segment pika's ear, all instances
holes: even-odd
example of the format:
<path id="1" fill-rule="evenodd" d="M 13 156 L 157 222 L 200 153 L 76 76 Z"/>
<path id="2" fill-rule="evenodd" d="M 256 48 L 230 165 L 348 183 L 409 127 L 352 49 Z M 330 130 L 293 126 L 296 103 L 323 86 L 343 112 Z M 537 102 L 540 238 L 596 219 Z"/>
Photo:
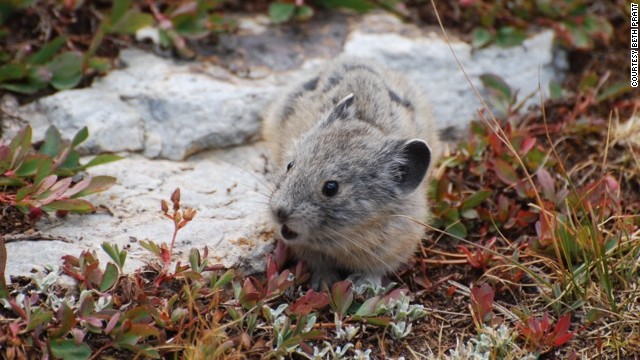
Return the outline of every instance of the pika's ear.
<path id="1" fill-rule="evenodd" d="M 351 93 L 345 97 L 341 100 L 338 103 L 331 112 L 328 118 L 331 121 L 339 119 L 346 119 L 351 117 L 355 114 L 355 110 L 353 106 L 354 100 L 354 95 L 355 94 Z"/>
<path id="2" fill-rule="evenodd" d="M 431 160 L 431 150 L 427 143 L 419 139 L 413 139 L 404 143 L 402 150 L 403 165 L 400 168 L 399 184 L 401 189 L 406 193 L 411 192 L 417 188 L 421 183 L 425 176 Z"/>

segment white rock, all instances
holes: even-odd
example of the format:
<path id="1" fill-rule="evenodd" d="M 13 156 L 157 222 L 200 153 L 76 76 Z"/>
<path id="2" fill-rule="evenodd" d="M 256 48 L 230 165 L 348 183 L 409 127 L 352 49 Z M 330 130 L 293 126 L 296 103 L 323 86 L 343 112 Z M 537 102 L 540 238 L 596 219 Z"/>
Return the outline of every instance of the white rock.
<path id="1" fill-rule="evenodd" d="M 435 117 L 440 128 L 445 128 L 450 126 L 465 127 L 471 119 L 477 118 L 477 111 L 481 106 L 463 73 L 459 68 L 449 46 L 443 38 L 436 36 L 409 37 L 394 33 L 367 33 L 356 30 L 352 32 L 343 50 L 349 54 L 370 57 L 390 68 L 400 71 L 424 88 L 432 105 Z M 479 76 L 488 73 L 496 74 L 503 78 L 512 89 L 519 90 L 519 100 L 537 91 L 539 83 L 548 98 L 549 81 L 553 79 L 558 80 L 560 76 L 553 66 L 553 32 L 545 31 L 526 40 L 522 45 L 507 49 L 494 46 L 474 51 L 470 45 L 453 39 L 450 45 L 465 69 L 473 85 L 479 90 L 484 90 Z M 539 95 L 529 99 L 528 104 L 539 104 Z"/>
<path id="2" fill-rule="evenodd" d="M 121 58 L 127 65 L 124 69 L 114 70 L 101 79 L 97 79 L 90 88 L 59 92 L 28 105 L 23 110 L 23 118 L 30 119 L 36 139 L 41 138 L 49 125 L 53 124 L 64 133 L 72 133 L 85 126 L 89 127 L 91 140 L 80 147 L 82 151 L 94 153 L 109 151 L 142 151 L 146 157 L 181 160 L 192 154 L 206 149 L 221 148 L 245 143 L 258 133 L 260 125 L 260 112 L 274 92 L 268 81 L 233 79 L 229 76 L 216 78 L 210 74 L 224 72 L 220 68 L 183 64 L 134 49 L 122 50 Z"/>

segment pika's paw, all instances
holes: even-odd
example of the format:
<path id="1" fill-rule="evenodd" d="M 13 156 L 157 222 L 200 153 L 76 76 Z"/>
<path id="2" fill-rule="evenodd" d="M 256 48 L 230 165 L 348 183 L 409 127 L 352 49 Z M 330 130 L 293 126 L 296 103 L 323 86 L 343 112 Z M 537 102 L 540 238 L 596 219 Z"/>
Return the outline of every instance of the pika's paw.
<path id="1" fill-rule="evenodd" d="M 354 288 L 359 288 L 363 286 L 369 286 L 375 289 L 376 288 L 381 287 L 382 283 L 382 275 L 370 274 L 354 273 L 349 275 L 347 279 L 353 283 Z"/>
<path id="2" fill-rule="evenodd" d="M 310 287 L 316 291 L 321 291 L 324 282 L 330 289 L 333 284 L 341 279 L 341 278 L 338 272 L 327 270 L 313 271 L 310 282 Z"/>

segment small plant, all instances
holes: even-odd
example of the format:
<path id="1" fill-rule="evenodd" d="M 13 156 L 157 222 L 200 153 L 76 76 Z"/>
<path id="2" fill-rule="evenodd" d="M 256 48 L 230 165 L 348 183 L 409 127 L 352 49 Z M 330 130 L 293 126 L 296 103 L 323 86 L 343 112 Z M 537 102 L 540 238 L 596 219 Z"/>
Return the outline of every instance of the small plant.
<path id="1" fill-rule="evenodd" d="M 90 202 L 79 198 L 109 189 L 115 182 L 116 178 L 105 176 L 86 176 L 78 181 L 75 177 L 82 171 L 88 168 L 120 159 L 118 155 L 108 154 L 98 155 L 84 165 L 80 161 L 80 157 L 75 148 L 87 139 L 89 134 L 86 127 L 80 130 L 70 142 L 63 141 L 59 132 L 54 126 L 47 130 L 44 142 L 37 151 L 32 145 L 32 130 L 28 125 L 7 145 L 0 145 L 0 203 L 3 207 L 14 206 L 34 220 L 39 218 L 45 212 L 56 211 L 60 216 L 69 212 L 78 213 L 92 212 L 95 208 Z"/>
<path id="2" fill-rule="evenodd" d="M 174 223 L 174 232 L 169 247 L 164 243 L 159 247 L 151 241 L 141 242 L 141 245 L 145 248 L 161 258 L 164 265 L 166 267 L 170 264 L 174 246 L 177 235 L 180 229 L 187 225 L 195 216 L 197 212 L 192 208 L 181 209 L 180 200 L 180 189 L 176 188 L 171 196 L 172 207 L 170 212 L 168 204 L 165 200 L 161 200 L 161 208 L 163 215 Z M 196 260 L 197 263 L 200 260 Z"/>
<path id="3" fill-rule="evenodd" d="M 32 94 L 50 85 L 57 90 L 70 89 L 78 85 L 83 75 L 83 55 L 76 51 L 66 51 L 56 55 L 67 41 L 67 36 L 60 36 L 45 44 L 37 53 L 25 57 L 25 53 L 18 53 L 11 62 L 0 66 L 0 88 L 24 94 Z"/>
<path id="4" fill-rule="evenodd" d="M 552 328 L 548 315 L 546 312 L 542 318 L 531 317 L 525 323 L 521 323 L 517 325 L 522 335 L 526 340 L 529 347 L 535 350 L 547 349 L 560 346 L 564 344 L 571 339 L 575 335 L 569 329 L 571 321 L 571 314 L 565 315 L 559 319 L 556 325 Z"/>
<path id="5" fill-rule="evenodd" d="M 496 328 L 485 326 L 481 328 L 477 336 L 464 343 L 457 339 L 457 346 L 449 351 L 449 354 L 442 357 L 446 360 L 488 359 L 523 360 L 534 360 L 538 358 L 534 354 L 521 350 L 515 342 L 515 335 L 510 328 L 502 324 Z M 431 353 L 428 359 L 437 359 Z"/>
<path id="6" fill-rule="evenodd" d="M 273 23 L 282 23 L 294 20 L 303 21 L 307 20 L 313 16 L 315 12 L 313 7 L 305 3 L 305 0 L 296 0 L 294 1 L 277 1 L 270 3 L 268 11 L 269 15 Z M 405 14 L 398 10 L 398 6 L 401 2 L 397 0 L 352 0 L 348 1 L 330 0 L 312 0 L 310 2 L 319 7 L 332 8 L 340 8 L 349 9 L 361 13 L 377 8 L 381 8 L 404 17 Z"/>
<path id="7" fill-rule="evenodd" d="M 555 31 L 557 37 L 569 48 L 588 50 L 593 48 L 596 41 L 609 42 L 613 34 L 613 27 L 605 17 L 587 12 L 589 5 L 587 1 L 513 1 L 493 2 L 460 0 L 460 4 L 468 12 L 468 16 L 477 19 L 479 26 L 472 31 L 472 43 L 475 47 L 480 48 L 493 43 L 503 47 L 509 47 L 521 44 L 526 38 L 526 25 L 532 23 L 551 28 Z"/>
<path id="8" fill-rule="evenodd" d="M 482 328 L 484 324 L 493 324 L 495 317 L 492 311 L 495 294 L 494 290 L 488 284 L 484 283 L 480 285 L 474 285 L 471 289 L 471 302 L 472 316 L 478 328 Z"/>
<path id="9" fill-rule="evenodd" d="M 138 31 L 144 28 L 152 29 L 153 35 L 140 34 L 140 38 L 150 37 L 162 47 L 175 49 L 180 56 L 190 58 L 195 55 L 188 45 L 186 39 L 198 39 L 216 32 L 232 31 L 234 24 L 217 10 L 222 2 L 205 0 L 187 1 L 178 5 L 168 2 L 146 1 L 147 5 L 129 0 L 114 0 L 110 10 L 103 13 L 95 6 L 86 4 L 82 1 L 69 0 L 59 4 L 49 6 L 56 7 L 52 21 L 58 36 L 42 44 L 37 52 L 32 50 L 37 46 L 22 46 L 14 53 L 5 53 L 0 51 L 0 88 L 22 94 L 34 94 L 51 87 L 57 90 L 71 89 L 79 85 L 83 78 L 89 78 L 97 73 L 103 73 L 111 68 L 111 60 L 99 54 L 105 40 L 112 40 L 119 37 L 136 35 Z M 10 15 L 28 11 L 32 7 L 43 7 L 42 2 L 30 0 L 13 0 L 0 6 L 0 27 L 8 20 Z M 83 17 L 90 16 L 90 21 L 99 24 L 90 34 L 88 47 L 84 36 L 75 36 L 75 29 L 67 29 L 69 21 L 64 19 L 66 15 Z M 0 37 L 7 35 L 0 29 Z M 49 11 L 46 7 L 40 13 Z"/>

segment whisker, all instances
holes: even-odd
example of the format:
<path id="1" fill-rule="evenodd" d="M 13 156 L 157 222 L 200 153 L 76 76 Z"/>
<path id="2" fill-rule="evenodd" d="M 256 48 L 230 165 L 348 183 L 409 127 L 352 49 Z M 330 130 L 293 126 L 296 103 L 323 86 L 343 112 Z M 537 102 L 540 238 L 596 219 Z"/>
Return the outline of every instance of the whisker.
<path id="1" fill-rule="evenodd" d="M 354 240 L 340 233 L 333 229 L 327 227 L 327 230 L 340 237 L 351 244 L 358 248 L 366 254 L 371 256 L 373 258 L 378 261 L 380 265 L 385 268 L 388 272 L 392 272 L 393 270 L 385 261 L 372 250 L 367 248 L 361 244 Z M 359 262 L 371 270 L 375 270 L 370 263 L 364 262 Z M 345 249 L 348 250 L 348 248 Z"/>

